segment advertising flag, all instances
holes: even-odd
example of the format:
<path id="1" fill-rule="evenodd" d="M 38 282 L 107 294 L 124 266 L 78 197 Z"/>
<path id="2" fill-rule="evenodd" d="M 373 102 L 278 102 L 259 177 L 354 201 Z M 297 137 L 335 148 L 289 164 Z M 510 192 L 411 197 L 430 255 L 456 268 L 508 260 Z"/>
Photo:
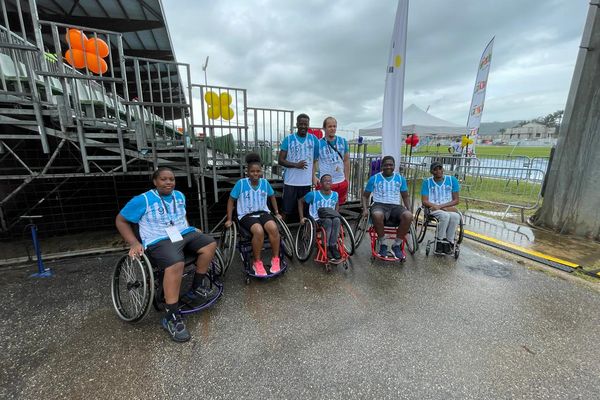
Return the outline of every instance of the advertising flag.
<path id="1" fill-rule="evenodd" d="M 478 69 L 470 108 L 467 123 L 467 134 L 472 141 L 473 139 L 473 144 L 467 147 L 467 155 L 473 153 L 481 121 L 481 119 L 484 107 L 485 96 L 488 83 L 488 79 L 492 57 L 492 50 L 494 41 L 493 37 L 484 50 L 478 66 Z"/>

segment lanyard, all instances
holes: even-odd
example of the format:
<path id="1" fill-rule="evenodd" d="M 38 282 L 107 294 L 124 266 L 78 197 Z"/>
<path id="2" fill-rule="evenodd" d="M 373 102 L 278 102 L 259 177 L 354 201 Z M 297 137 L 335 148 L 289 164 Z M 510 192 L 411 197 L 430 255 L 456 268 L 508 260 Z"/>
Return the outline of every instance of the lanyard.
<path id="1" fill-rule="evenodd" d="M 160 198 L 166 212 L 170 220 L 170 225 L 174 226 L 174 222 L 172 218 L 166 203 L 162 196 L 161 197 L 157 190 L 155 190 L 155 192 L 159 198 Z M 172 195 L 173 203 L 173 213 L 176 217 L 177 213 L 176 204 L 176 200 L 174 194 Z"/>

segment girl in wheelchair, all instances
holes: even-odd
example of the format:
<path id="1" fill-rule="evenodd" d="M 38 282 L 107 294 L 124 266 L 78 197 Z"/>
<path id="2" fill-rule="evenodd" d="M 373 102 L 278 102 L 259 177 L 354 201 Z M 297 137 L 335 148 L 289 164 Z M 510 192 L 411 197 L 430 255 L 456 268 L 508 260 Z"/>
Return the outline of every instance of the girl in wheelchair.
<path id="1" fill-rule="evenodd" d="M 333 261 L 341 259 L 341 254 L 337 247 L 337 240 L 339 236 L 341 224 L 341 217 L 338 212 L 339 207 L 338 200 L 338 193 L 331 190 L 332 182 L 332 177 L 328 174 L 323 174 L 320 180 L 320 190 L 314 190 L 310 192 L 298 201 L 298 208 L 301 224 L 307 223 L 304 214 L 305 203 L 309 205 L 309 212 L 311 217 L 324 228 L 326 233 L 325 244 L 329 259 Z"/>
<path id="2" fill-rule="evenodd" d="M 436 235 L 434 252 L 438 254 L 453 254 L 455 245 L 454 241 L 456 229 L 460 222 L 461 217 L 456 207 L 459 203 L 459 196 L 460 186 L 458 180 L 453 176 L 444 175 L 443 167 L 441 163 L 437 162 L 433 162 L 430 167 L 431 177 L 423 181 L 421 192 L 423 206 L 429 209 L 429 214 L 437 219 Z"/>
<path id="3" fill-rule="evenodd" d="M 267 273 L 261 257 L 265 232 L 267 233 L 272 250 L 272 256 L 270 270 L 271 274 L 281 272 L 280 247 L 280 236 L 278 227 L 267 206 L 267 198 L 269 198 L 276 218 L 282 218 L 279 213 L 274 190 L 267 180 L 262 177 L 262 168 L 260 156 L 255 153 L 251 153 L 246 156 L 247 172 L 248 177 L 238 180 L 231 192 L 227 205 L 227 217 L 224 228 L 229 228 L 232 224 L 234 204 L 237 201 L 237 216 L 240 227 L 251 233 L 252 237 L 252 250 L 253 260 L 252 269 L 257 277 L 267 277 Z"/>

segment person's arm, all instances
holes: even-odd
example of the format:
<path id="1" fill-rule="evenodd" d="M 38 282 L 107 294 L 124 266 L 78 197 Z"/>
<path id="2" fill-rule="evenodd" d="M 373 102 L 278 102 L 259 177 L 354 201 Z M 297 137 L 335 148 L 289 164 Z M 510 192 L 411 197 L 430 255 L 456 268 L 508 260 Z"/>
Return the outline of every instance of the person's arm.
<path id="1" fill-rule="evenodd" d="M 435 211 L 439 209 L 439 206 L 429 201 L 429 196 L 427 195 L 422 195 L 422 205 L 428 208 L 432 211 Z"/>
<path id="2" fill-rule="evenodd" d="M 273 194 L 274 195 L 270 195 L 269 198 L 271 202 L 271 206 L 274 214 L 277 218 L 281 219 L 282 217 L 279 211 L 275 195 Z"/>
<path id="3" fill-rule="evenodd" d="M 344 167 L 344 176 L 347 181 L 349 181 L 350 177 L 350 163 L 349 154 L 347 151 L 344 156 L 344 161 L 343 159 Z"/>
<path id="4" fill-rule="evenodd" d="M 362 204 L 363 216 L 368 216 L 368 209 L 371 192 L 365 190 L 363 193 L 361 200 L 362 200 Z"/>
<path id="5" fill-rule="evenodd" d="M 285 150 L 280 150 L 278 157 L 278 161 L 279 165 L 280 165 L 287 168 L 292 168 L 305 169 L 307 165 L 307 164 L 306 160 L 301 160 L 301 161 L 297 163 L 291 162 L 286 159 L 287 155 L 287 151 Z"/>
<path id="6" fill-rule="evenodd" d="M 439 208 L 444 210 L 445 211 L 449 211 L 456 212 L 458 208 L 454 207 L 459 204 L 459 192 L 453 192 L 452 195 L 452 199 L 450 202 L 440 205 Z"/>
<path id="7" fill-rule="evenodd" d="M 116 218 L 115 224 L 119 232 L 125 241 L 129 244 L 130 248 L 129 252 L 129 256 L 132 257 L 143 254 L 144 249 L 142 244 L 138 241 L 129 222 L 119 213 Z"/>
<path id="8" fill-rule="evenodd" d="M 232 224 L 232 217 L 234 206 L 234 199 L 231 197 L 228 198 L 227 207 L 227 216 L 226 220 L 224 224 L 225 228 L 229 228 Z"/>
<path id="9" fill-rule="evenodd" d="M 305 223 L 304 210 L 304 206 L 305 202 L 304 197 L 301 197 L 298 201 L 298 212 L 301 225 Z"/>
<path id="10" fill-rule="evenodd" d="M 318 161 L 316 158 L 313 162 L 312 171 L 312 180 L 313 184 L 315 187 L 319 184 L 319 180 L 316 175 L 316 173 L 318 170 Z"/>
<path id="11" fill-rule="evenodd" d="M 401 194 L 402 200 L 406 209 L 409 210 L 410 210 L 410 206 L 409 197 L 408 191 L 402 191 Z"/>

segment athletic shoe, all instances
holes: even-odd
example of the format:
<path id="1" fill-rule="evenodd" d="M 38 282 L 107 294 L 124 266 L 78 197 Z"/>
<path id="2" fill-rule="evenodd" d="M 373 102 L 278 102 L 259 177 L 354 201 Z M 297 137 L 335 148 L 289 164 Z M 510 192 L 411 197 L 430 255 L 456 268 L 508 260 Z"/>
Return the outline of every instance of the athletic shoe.
<path id="1" fill-rule="evenodd" d="M 267 276 L 267 273 L 261 260 L 260 260 L 253 262 L 253 269 L 256 276 L 260 276 L 262 277 Z"/>
<path id="2" fill-rule="evenodd" d="M 442 254 L 446 252 L 445 250 L 446 250 L 443 239 L 437 239 L 436 242 L 435 248 L 435 252 L 438 253 Z"/>
<path id="3" fill-rule="evenodd" d="M 271 259 L 271 263 L 270 272 L 273 273 L 277 273 L 281 271 L 280 264 L 280 258 L 278 257 L 274 257 Z"/>
<path id="4" fill-rule="evenodd" d="M 382 257 L 386 258 L 388 255 L 388 246 L 384 244 L 381 244 L 378 253 L 380 257 Z"/>
<path id="5" fill-rule="evenodd" d="M 329 247 L 328 246 L 328 251 L 329 259 L 332 260 L 337 260 L 341 259 L 341 255 L 338 250 L 337 247 L 333 246 Z"/>
<path id="6" fill-rule="evenodd" d="M 447 240 L 445 240 L 444 243 L 444 249 L 446 254 L 451 255 L 453 254 L 454 250 L 454 245 L 450 242 Z"/>
<path id="7" fill-rule="evenodd" d="M 191 336 L 185 325 L 185 324 L 181 316 L 177 313 L 178 314 L 171 314 L 170 317 L 164 316 L 161 322 L 163 327 L 169 334 L 174 341 L 179 342 L 185 342 L 190 340 Z"/>
<path id="8" fill-rule="evenodd" d="M 399 259 L 400 260 L 404 260 L 406 257 L 402 248 L 401 245 L 395 244 L 393 245 L 392 246 L 392 252 L 394 253 L 395 257 Z"/>

